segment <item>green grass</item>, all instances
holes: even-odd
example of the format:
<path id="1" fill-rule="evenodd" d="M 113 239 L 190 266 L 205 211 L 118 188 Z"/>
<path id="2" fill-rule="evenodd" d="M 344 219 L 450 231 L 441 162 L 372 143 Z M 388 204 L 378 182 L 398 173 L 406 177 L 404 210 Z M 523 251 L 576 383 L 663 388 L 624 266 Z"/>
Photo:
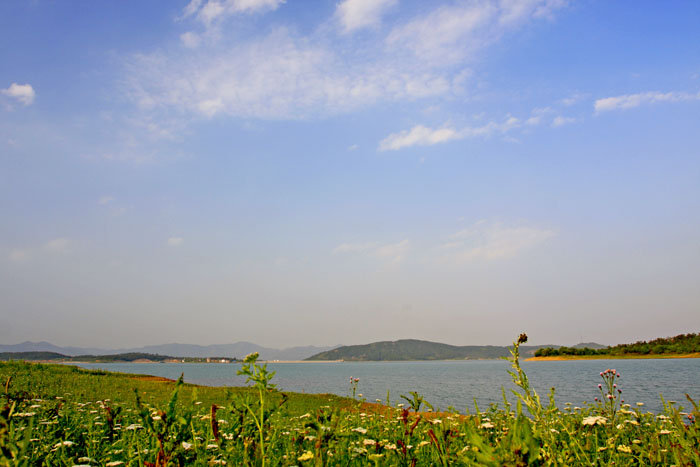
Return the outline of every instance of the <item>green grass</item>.
<path id="1" fill-rule="evenodd" d="M 504 398 L 503 404 L 469 414 L 416 412 L 405 407 L 391 407 L 338 396 L 282 393 L 272 388 L 273 377 L 252 358 L 240 368 L 253 384 L 250 388 L 224 388 L 202 387 L 148 377 L 85 370 L 69 366 L 15 362 L 0 364 L 0 465 L 99 465 L 103 466 L 228 465 L 666 465 L 700 465 L 700 430 L 697 406 L 686 412 L 675 404 L 666 404 L 665 414 L 646 413 L 642 406 L 624 404 L 619 388 L 622 384 L 613 369 L 602 374 L 601 400 L 580 408 L 542 403 L 519 366 L 518 347 L 522 340 L 514 344 L 511 360 L 513 381 L 518 389 L 517 404 L 513 406 Z M 412 409 L 420 410 L 420 395 L 411 395 Z"/>

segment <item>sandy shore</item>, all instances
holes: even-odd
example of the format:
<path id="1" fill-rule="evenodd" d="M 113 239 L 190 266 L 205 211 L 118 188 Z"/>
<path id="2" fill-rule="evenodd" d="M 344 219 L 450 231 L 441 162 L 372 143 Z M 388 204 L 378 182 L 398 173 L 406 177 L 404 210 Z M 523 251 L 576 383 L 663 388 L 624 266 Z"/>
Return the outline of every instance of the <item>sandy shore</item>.
<path id="1" fill-rule="evenodd" d="M 649 355 L 586 355 L 576 356 L 572 355 L 558 356 L 536 357 L 527 358 L 526 361 L 556 361 L 579 360 L 595 360 L 610 359 L 614 360 L 621 359 L 665 359 L 688 358 L 700 358 L 700 353 L 693 353 L 689 354 L 671 354 Z"/>

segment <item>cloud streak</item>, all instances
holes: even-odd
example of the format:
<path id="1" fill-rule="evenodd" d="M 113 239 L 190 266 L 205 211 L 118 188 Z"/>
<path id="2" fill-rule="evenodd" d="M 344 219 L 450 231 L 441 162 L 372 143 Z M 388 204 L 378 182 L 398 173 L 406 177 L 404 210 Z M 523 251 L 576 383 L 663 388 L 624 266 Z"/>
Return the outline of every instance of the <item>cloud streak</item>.
<path id="1" fill-rule="evenodd" d="M 444 127 L 433 129 L 421 125 L 417 125 L 408 130 L 390 134 L 379 143 L 378 150 L 383 151 L 390 151 L 402 149 L 414 146 L 429 146 L 467 138 L 486 137 L 496 134 L 504 134 L 510 131 L 521 127 L 525 124 L 530 125 L 534 125 L 539 123 L 539 117 L 535 122 L 531 118 L 524 122 L 517 118 L 509 116 L 500 122 L 492 121 L 480 126 L 468 126 L 459 130 L 449 127 Z"/>
<path id="2" fill-rule="evenodd" d="M 528 226 L 506 226 L 499 223 L 493 223 L 485 221 L 479 221 L 472 226 L 450 235 L 447 241 L 442 244 L 442 248 L 450 251 L 449 257 L 459 262 L 468 262 L 478 260 L 502 260 L 512 258 L 541 244 L 557 234 L 552 230 Z"/>
<path id="3" fill-rule="evenodd" d="M 618 110 L 624 110 L 638 107 L 644 105 L 652 104 L 662 102 L 679 102 L 700 100 L 700 92 L 695 94 L 680 92 L 669 92 L 665 93 L 657 92 L 647 92 L 643 93 L 622 95 L 597 99 L 594 104 L 594 108 L 596 113 Z"/>
<path id="4" fill-rule="evenodd" d="M 365 256 L 369 256 L 389 261 L 393 263 L 398 263 L 402 261 L 410 249 L 410 242 L 407 238 L 403 240 L 395 243 L 390 243 L 382 244 L 378 242 L 356 243 L 344 243 L 339 245 L 333 250 L 333 254 L 356 254 Z"/>

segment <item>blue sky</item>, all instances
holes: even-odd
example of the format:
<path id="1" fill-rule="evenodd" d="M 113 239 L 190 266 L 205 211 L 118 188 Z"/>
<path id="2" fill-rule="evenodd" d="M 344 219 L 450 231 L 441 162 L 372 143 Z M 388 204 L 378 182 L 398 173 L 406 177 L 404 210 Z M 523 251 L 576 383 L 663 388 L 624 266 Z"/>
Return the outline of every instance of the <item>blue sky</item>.
<path id="1" fill-rule="evenodd" d="M 405 0 L 282 1 L 278 0 L 196 0 L 139 2 L 2 2 L 0 11 L 0 217 L 0 341 L 48 340 L 57 344 L 127 346 L 169 342 L 220 343 L 246 340 L 272 346 L 350 344 L 401 338 L 421 338 L 456 344 L 506 344 L 522 330 L 536 343 L 625 342 L 700 330 L 700 31 L 700 5 L 696 2 L 524 0 L 421 2 Z"/>

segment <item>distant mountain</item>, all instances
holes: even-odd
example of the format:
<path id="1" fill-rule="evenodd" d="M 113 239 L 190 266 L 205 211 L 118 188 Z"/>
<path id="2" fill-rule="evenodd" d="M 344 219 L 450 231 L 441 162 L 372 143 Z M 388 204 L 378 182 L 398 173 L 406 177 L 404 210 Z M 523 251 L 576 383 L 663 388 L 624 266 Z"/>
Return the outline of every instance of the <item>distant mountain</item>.
<path id="1" fill-rule="evenodd" d="M 250 353 L 258 352 L 262 360 L 303 360 L 315 354 L 335 348 L 331 347 L 304 346 L 281 349 L 267 348 L 248 342 L 204 346 L 178 343 L 146 346 L 137 348 L 115 349 L 82 348 L 78 347 L 60 347 L 47 342 L 24 342 L 20 344 L 8 345 L 0 345 L 0 352 L 52 352 L 69 356 L 88 355 L 108 355 L 132 353 L 143 353 L 165 355 L 176 357 L 220 357 L 241 358 Z"/>
<path id="2" fill-rule="evenodd" d="M 311 356 L 306 360 L 382 361 L 425 360 L 480 359 L 492 359 L 510 355 L 508 347 L 504 346 L 459 346 L 413 339 L 394 341 L 385 341 L 362 345 L 343 346 Z M 536 349 L 547 346 L 521 346 L 521 353 L 526 356 L 533 356 Z"/>

